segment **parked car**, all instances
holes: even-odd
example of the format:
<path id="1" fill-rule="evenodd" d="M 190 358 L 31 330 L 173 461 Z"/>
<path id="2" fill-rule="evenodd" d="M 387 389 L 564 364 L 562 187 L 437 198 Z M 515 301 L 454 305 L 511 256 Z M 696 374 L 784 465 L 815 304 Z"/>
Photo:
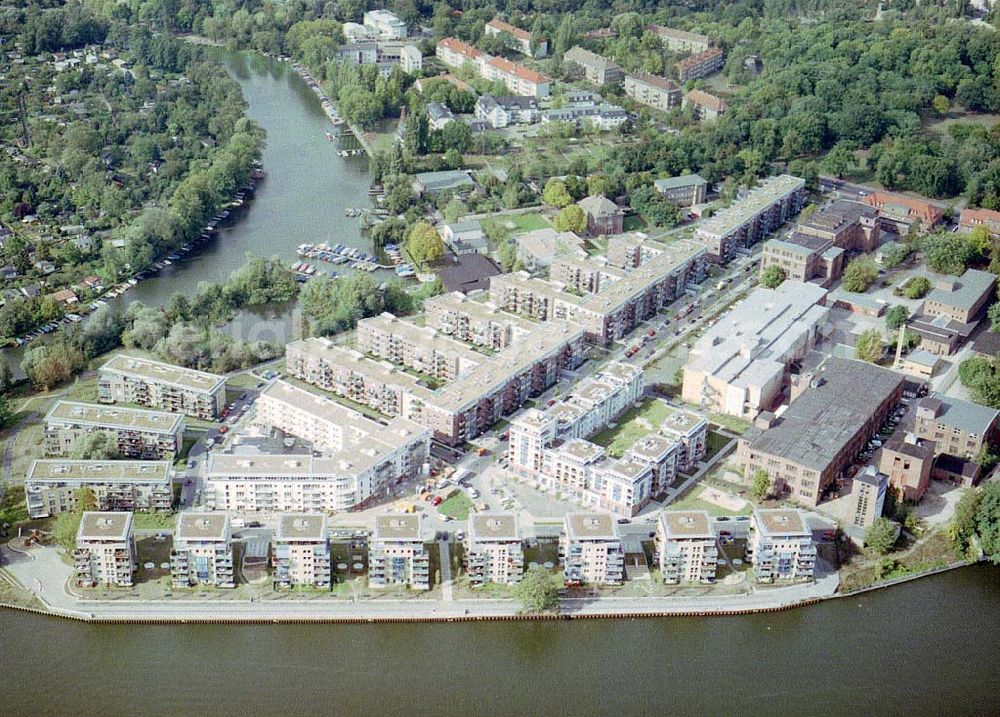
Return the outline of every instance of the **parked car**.
<path id="1" fill-rule="evenodd" d="M 218 430 L 220 434 L 226 434 L 230 428 L 226 425 L 221 425 Z"/>
<path id="2" fill-rule="evenodd" d="M 443 502 L 443 498 L 439 495 L 435 496 L 433 500 L 431 501 L 433 506 L 437 506 L 441 504 Z"/>

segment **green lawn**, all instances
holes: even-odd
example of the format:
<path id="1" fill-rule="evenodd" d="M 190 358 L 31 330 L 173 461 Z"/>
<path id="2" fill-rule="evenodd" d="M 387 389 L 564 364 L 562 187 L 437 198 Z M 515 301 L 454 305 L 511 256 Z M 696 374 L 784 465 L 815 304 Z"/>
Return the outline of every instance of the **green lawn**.
<path id="1" fill-rule="evenodd" d="M 647 225 L 640 215 L 635 214 L 624 217 L 623 226 L 623 230 L 627 232 L 630 231 L 638 231 L 646 229 Z"/>
<path id="2" fill-rule="evenodd" d="M 741 434 L 750 428 L 751 422 L 737 417 L 716 413 L 709 413 L 709 420 L 710 422 L 734 433 Z"/>
<path id="3" fill-rule="evenodd" d="M 177 513 L 162 513 L 134 512 L 134 528 L 139 529 L 167 529 L 172 530 L 175 526 L 177 518 Z"/>
<path id="4" fill-rule="evenodd" d="M 537 230 L 551 227 L 549 223 L 540 213 L 524 213 L 526 214 L 508 215 L 503 217 L 503 222 L 510 222 L 517 226 L 517 232 L 523 232 Z"/>
<path id="5" fill-rule="evenodd" d="M 228 388 L 237 389 L 241 391 L 247 388 L 256 388 L 264 382 L 260 377 L 247 373 L 241 373 L 229 378 L 226 383 Z"/>
<path id="6" fill-rule="evenodd" d="M 593 438 L 592 442 L 605 447 L 608 455 L 615 458 L 619 457 L 638 440 L 649 434 L 658 430 L 660 426 L 675 409 L 665 402 L 654 399 L 648 399 L 638 408 L 633 407 L 620 417 L 617 426 L 606 429 Z"/>
<path id="7" fill-rule="evenodd" d="M 733 439 L 711 430 L 707 432 L 706 451 L 705 461 L 709 460 L 713 457 L 728 444 Z"/>
<path id="8" fill-rule="evenodd" d="M 704 510 L 713 516 L 720 516 L 749 515 L 752 513 L 752 506 L 748 501 L 740 511 L 736 512 L 727 509 L 708 501 L 703 500 L 699 497 L 705 488 L 696 485 L 687 493 L 681 498 L 671 503 L 667 507 L 668 510 Z"/>
<path id="9" fill-rule="evenodd" d="M 473 508 L 473 504 L 471 500 L 464 491 L 459 491 L 458 493 L 442 502 L 438 507 L 439 512 L 450 516 L 456 520 L 466 520 Z"/>

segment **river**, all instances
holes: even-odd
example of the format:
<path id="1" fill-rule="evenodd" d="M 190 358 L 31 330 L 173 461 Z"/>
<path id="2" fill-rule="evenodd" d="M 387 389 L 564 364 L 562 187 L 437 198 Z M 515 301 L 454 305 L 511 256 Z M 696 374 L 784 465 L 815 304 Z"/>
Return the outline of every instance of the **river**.
<path id="1" fill-rule="evenodd" d="M 996 681 L 1000 673 L 1000 570 L 981 565 L 883 590 L 786 612 L 743 617 L 443 624 L 98 626 L 10 611 L 0 613 L 0 713 L 6 715 L 321 715 L 565 715 L 731 714 L 736 715 L 997 714 L 1000 710 Z"/>
<path id="2" fill-rule="evenodd" d="M 247 253 L 258 256 L 277 256 L 287 263 L 297 260 L 295 249 L 301 244 L 328 241 L 371 250 L 371 241 L 360 233 L 360 219 L 345 217 L 345 208 L 370 206 L 369 191 L 368 157 L 340 157 L 337 143 L 327 141 L 326 132 L 334 130 L 315 95 L 289 64 L 258 55 L 208 48 L 216 54 L 233 77 L 239 81 L 249 106 L 247 114 L 267 130 L 267 145 L 261 158 L 268 177 L 259 183 L 255 199 L 234 223 L 224 228 L 219 235 L 184 260 L 164 269 L 158 276 L 140 282 L 119 301 L 161 305 L 174 291 L 192 295 L 200 282 L 219 282 L 244 263 Z M 289 341 L 292 323 L 284 310 L 241 314 L 227 329 L 238 339 Z M 19 377 L 24 348 L 3 350 L 3 356 Z M 326 270 L 335 268 L 311 261 Z"/>

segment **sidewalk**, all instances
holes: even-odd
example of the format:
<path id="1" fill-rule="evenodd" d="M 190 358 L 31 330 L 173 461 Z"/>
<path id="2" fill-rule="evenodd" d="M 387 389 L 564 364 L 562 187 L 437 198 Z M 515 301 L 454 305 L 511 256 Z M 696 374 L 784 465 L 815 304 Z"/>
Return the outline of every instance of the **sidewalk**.
<path id="1" fill-rule="evenodd" d="M 96 600 L 79 597 L 69 592 L 67 586 L 72 571 L 52 548 L 34 548 L 29 551 L 12 550 L 5 546 L 3 550 L 5 569 L 23 585 L 33 592 L 56 614 L 95 621 L 174 622 L 245 622 L 426 621 L 482 619 L 511 619 L 520 617 L 520 605 L 514 600 L 489 599 L 425 600 L 420 599 L 353 601 L 327 599 L 254 602 L 243 600 L 214 599 L 210 600 L 142 601 L 136 599 Z M 840 582 L 836 573 L 827 573 L 813 583 L 760 589 L 750 595 L 632 598 L 562 598 L 558 613 L 546 616 L 567 618 L 731 614 L 778 610 L 814 602 L 834 595 Z"/>

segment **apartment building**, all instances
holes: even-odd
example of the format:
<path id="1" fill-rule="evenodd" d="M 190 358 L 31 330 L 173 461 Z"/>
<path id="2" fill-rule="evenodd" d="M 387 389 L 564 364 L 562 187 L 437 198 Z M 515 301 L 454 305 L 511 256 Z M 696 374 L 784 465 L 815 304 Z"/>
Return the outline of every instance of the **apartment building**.
<path id="1" fill-rule="evenodd" d="M 533 271 L 547 268 L 555 257 L 561 254 L 584 249 L 586 245 L 583 239 L 572 232 L 558 232 L 551 228 L 546 228 L 517 234 L 513 238 L 517 245 L 517 256 L 528 269 Z"/>
<path id="2" fill-rule="evenodd" d="M 98 509 L 102 511 L 170 511 L 173 501 L 170 461 L 117 461 L 53 459 L 40 459 L 32 462 L 24 481 L 27 508 L 30 518 L 42 518 L 78 510 L 78 489 L 89 488 L 93 493 Z"/>
<path id="3" fill-rule="evenodd" d="M 935 455 L 947 454 L 964 459 L 971 459 L 977 456 L 984 446 L 988 446 L 996 442 L 1000 411 L 975 403 L 939 394 L 933 394 L 921 399 L 917 406 L 913 430 L 918 438 L 933 441 Z"/>
<path id="4" fill-rule="evenodd" d="M 697 174 L 688 174 L 675 177 L 658 179 L 654 181 L 655 188 L 664 198 L 679 206 L 690 206 L 705 203 L 707 188 L 707 181 Z"/>
<path id="5" fill-rule="evenodd" d="M 750 535 L 747 545 L 747 558 L 751 561 L 757 582 L 793 581 L 812 580 L 816 557 L 816 549 L 804 513 L 798 510 L 757 508 L 753 513 L 750 522 Z"/>
<path id="6" fill-rule="evenodd" d="M 828 321 L 829 309 L 819 304 L 826 295 L 826 290 L 814 284 L 786 281 L 774 289 L 757 288 L 737 307 L 733 307 L 699 338 L 692 347 L 683 370 L 682 398 L 708 410 L 734 416 L 752 418 L 764 410 L 770 410 L 781 394 L 790 363 L 805 357 L 821 338 Z"/>
<path id="7" fill-rule="evenodd" d="M 967 269 L 961 277 L 938 277 L 935 282 L 935 287 L 926 297 L 922 306 L 922 313 L 929 317 L 945 316 L 962 324 L 969 324 L 979 318 L 993 297 L 996 289 L 997 278 L 993 273 L 974 269 Z"/>
<path id="8" fill-rule="evenodd" d="M 677 511 L 660 510 L 657 522 L 654 558 L 659 567 L 663 581 L 669 584 L 692 583 L 714 583 L 718 556 L 715 535 L 711 532 L 708 511 L 691 510 Z"/>
<path id="9" fill-rule="evenodd" d="M 461 68 L 467 64 L 473 66 L 479 73 L 481 64 L 488 56 L 483 53 L 473 46 L 455 38 L 449 37 L 441 40 L 436 44 L 435 55 L 446 65 L 453 68 Z"/>
<path id="10" fill-rule="evenodd" d="M 426 299 L 424 306 L 425 325 L 447 336 L 495 351 L 501 350 L 526 337 L 537 325 L 518 316 L 501 311 L 491 303 L 474 300 L 460 292 L 451 292 Z"/>
<path id="11" fill-rule="evenodd" d="M 534 38 L 531 33 L 508 23 L 498 18 L 494 19 L 485 24 L 484 31 L 486 36 L 500 37 L 506 40 L 507 46 L 529 57 L 541 58 L 546 56 L 548 47 L 546 39 L 540 38 Z"/>
<path id="12" fill-rule="evenodd" d="M 782 239 L 771 239 L 764 244 L 760 269 L 761 277 L 770 266 L 777 266 L 783 271 L 786 278 L 799 282 L 813 282 L 827 289 L 843 274 L 846 256 L 844 249 L 835 246 L 831 240 L 797 231 Z"/>
<path id="13" fill-rule="evenodd" d="M 217 375 L 142 358 L 118 354 L 100 368 L 98 378 L 98 402 L 103 403 L 130 403 L 209 420 L 215 419 L 225 406 L 225 378 Z"/>
<path id="14" fill-rule="evenodd" d="M 476 587 L 488 583 L 511 585 L 518 583 L 523 576 L 525 563 L 521 536 L 516 513 L 485 512 L 470 514 L 467 534 L 465 538 L 463 560 L 471 586 Z"/>
<path id="15" fill-rule="evenodd" d="M 376 517 L 376 525 L 369 546 L 369 587 L 382 588 L 394 585 L 401 585 L 416 590 L 430 590 L 429 555 L 422 536 L 422 514 L 381 514 Z"/>
<path id="16" fill-rule="evenodd" d="M 205 496 L 218 510 L 281 512 L 331 512 L 347 510 L 384 494 L 397 484 L 421 474 L 429 454 L 430 432 L 424 427 L 399 417 L 382 424 L 330 400 L 283 382 L 276 382 L 263 392 L 258 402 L 256 421 L 311 443 L 313 452 L 309 454 L 270 454 L 214 453 L 210 455 L 205 480 Z"/>
<path id="17" fill-rule="evenodd" d="M 400 65 L 404 72 L 410 74 L 418 72 L 422 69 L 422 53 L 415 45 L 404 45 L 400 50 Z"/>
<path id="18" fill-rule="evenodd" d="M 992 237 L 1000 237 L 1000 211 L 980 208 L 964 208 L 961 212 L 959 226 L 963 229 L 969 231 L 979 226 L 985 226 Z"/>
<path id="19" fill-rule="evenodd" d="M 500 275 L 490 278 L 490 300 L 502 309 L 543 321 L 558 319 L 570 321 L 582 327 L 590 341 L 605 344 L 618 340 L 633 330 L 638 323 L 652 316 L 661 308 L 683 294 L 689 283 L 700 281 L 703 276 L 705 249 L 692 242 L 680 240 L 668 245 L 620 279 L 599 292 L 581 297 L 562 290 L 560 284 L 533 278 L 524 272 Z"/>
<path id="20" fill-rule="evenodd" d="M 887 476 L 881 473 L 873 466 L 869 465 L 859 471 L 855 476 L 852 483 L 851 501 L 853 508 L 851 515 L 851 526 L 860 529 L 868 529 L 882 514 L 889 481 Z"/>
<path id="21" fill-rule="evenodd" d="M 626 269 L 634 269 L 646 263 L 663 252 L 667 246 L 649 239 L 646 234 L 639 232 L 631 232 L 608 237 L 606 257 L 609 264 Z"/>
<path id="22" fill-rule="evenodd" d="M 653 32 L 669 50 L 674 52 L 699 53 L 707 51 L 711 47 L 712 42 L 709 36 L 705 35 L 671 28 L 664 26 L 650 25 L 649 30 Z"/>
<path id="23" fill-rule="evenodd" d="M 707 447 L 708 421 L 700 414 L 674 406 L 670 406 L 659 428 L 665 436 L 674 440 L 677 444 L 676 457 L 676 468 L 680 471 L 691 472 L 697 468 L 697 464 L 705 458 Z"/>
<path id="24" fill-rule="evenodd" d="M 588 126 L 593 129 L 601 131 L 616 129 L 628 121 L 628 113 L 618 105 L 602 102 L 595 104 L 578 104 L 544 110 L 541 114 L 541 120 L 542 124 L 557 122 L 571 123 L 578 127 Z"/>
<path id="25" fill-rule="evenodd" d="M 393 13 L 383 9 L 365 11 L 362 24 L 376 34 L 379 39 L 388 40 L 394 40 L 406 38 L 408 34 L 407 24 Z"/>
<path id="26" fill-rule="evenodd" d="M 869 194 L 863 199 L 864 203 L 876 209 L 883 222 L 896 230 L 898 234 L 905 234 L 913 227 L 919 227 L 926 231 L 937 225 L 943 219 L 943 210 L 932 203 L 902 195 L 882 192 L 874 192 Z"/>
<path id="27" fill-rule="evenodd" d="M 879 471 L 888 476 L 890 485 L 899 491 L 899 495 L 905 500 L 917 502 L 921 500 L 930 484 L 932 467 L 935 453 L 935 442 L 919 439 L 915 434 L 898 432 L 891 437 L 881 448 L 878 463 Z"/>
<path id="28" fill-rule="evenodd" d="M 624 73 L 616 63 L 579 46 L 575 46 L 564 54 L 563 59 L 564 63 L 580 66 L 587 81 L 600 86 L 620 83 L 624 78 Z"/>
<path id="29" fill-rule="evenodd" d="M 91 512 L 83 512 L 77 533 L 73 557 L 75 584 L 79 587 L 93 588 L 98 586 L 115 587 L 132 587 L 134 574 L 138 566 L 132 512 Z"/>
<path id="30" fill-rule="evenodd" d="M 584 252 L 578 253 L 567 253 L 553 259 L 549 273 L 550 281 L 562 283 L 568 290 L 581 294 L 595 294 L 627 276 L 627 272 L 617 267 L 611 265 L 603 258 L 592 258 Z"/>
<path id="31" fill-rule="evenodd" d="M 522 338 L 491 356 L 459 378 L 435 390 L 429 389 L 412 376 L 393 372 L 383 365 L 366 360 L 359 354 L 355 357 L 323 341 L 312 340 L 290 344 L 286 351 L 286 365 L 293 376 L 348 397 L 353 396 L 389 415 L 402 415 L 432 430 L 437 439 L 454 446 L 477 436 L 502 417 L 513 412 L 532 396 L 538 395 L 556 382 L 562 370 L 575 368 L 583 361 L 584 333 L 582 328 L 564 321 L 550 321 L 536 327 Z M 341 365 L 341 359 L 348 359 L 349 365 Z"/>
<path id="32" fill-rule="evenodd" d="M 564 581 L 567 586 L 584 585 L 620 585 L 624 578 L 624 547 L 614 517 L 609 513 L 575 512 L 566 514 L 559 542 L 559 559 L 564 572 Z"/>
<path id="33" fill-rule="evenodd" d="M 684 95 L 682 103 L 683 108 L 691 107 L 694 118 L 699 121 L 709 121 L 714 120 L 726 112 L 727 108 L 725 101 L 718 97 L 702 90 L 693 89 Z"/>
<path id="34" fill-rule="evenodd" d="M 536 71 L 501 57 L 490 57 L 481 64 L 481 73 L 483 78 L 490 81 L 499 80 L 503 82 L 511 93 L 515 95 L 543 98 L 548 97 L 552 79 Z"/>
<path id="35" fill-rule="evenodd" d="M 706 50 L 702 51 L 676 62 L 674 66 L 680 82 L 706 77 L 722 69 L 725 63 L 723 50 L 716 47 L 711 47 Z"/>
<path id="36" fill-rule="evenodd" d="M 451 110 L 444 104 L 436 102 L 429 102 L 425 108 L 428 120 L 428 126 L 430 130 L 442 130 L 449 122 L 457 121 Z"/>
<path id="37" fill-rule="evenodd" d="M 537 122 L 540 116 L 537 100 L 530 96 L 503 96 L 495 97 L 490 94 L 484 94 L 477 99 L 475 107 L 475 116 L 479 119 L 484 120 L 492 129 L 499 129 L 514 124 L 531 124 Z"/>
<path id="38" fill-rule="evenodd" d="M 877 211 L 872 207 L 863 203 L 840 199 L 836 199 L 820 208 L 807 217 L 800 219 L 797 228 L 797 232 L 829 241 L 833 246 L 852 252 L 872 252 L 878 247 L 882 234 L 882 221 Z"/>
<path id="39" fill-rule="evenodd" d="M 721 211 L 701 224 L 695 232 L 695 240 L 704 246 L 711 260 L 720 263 L 728 262 L 738 250 L 751 247 L 801 210 L 805 195 L 805 183 L 803 179 L 785 174 L 767 178 L 728 208 Z"/>
<path id="40" fill-rule="evenodd" d="M 358 351 L 384 359 L 435 379 L 446 381 L 452 381 L 466 374 L 486 360 L 486 356 L 447 336 L 430 327 L 421 327 L 387 313 L 357 322 L 356 343 Z"/>
<path id="41" fill-rule="evenodd" d="M 681 92 L 679 87 L 669 79 L 643 72 L 624 75 L 624 93 L 639 103 L 661 111 L 666 112 L 681 105 Z"/>
<path id="42" fill-rule="evenodd" d="M 902 397 L 905 377 L 893 371 L 857 360 L 829 358 L 808 382 L 808 388 L 795 398 L 772 427 L 766 429 L 750 428 L 740 439 L 737 455 L 748 479 L 759 469 L 771 475 L 777 490 L 786 492 L 791 499 L 808 506 L 818 505 L 826 489 L 848 468 L 893 411 Z"/>
<path id="43" fill-rule="evenodd" d="M 275 588 L 289 588 L 299 586 L 327 589 L 331 586 L 331 559 L 326 515 L 319 513 L 294 513 L 281 515 L 272 545 Z"/>
<path id="44" fill-rule="evenodd" d="M 235 588 L 231 526 L 229 514 L 224 512 L 181 512 L 178 517 L 170 557 L 172 584 L 175 589 L 206 585 L 224 588 Z"/>
<path id="45" fill-rule="evenodd" d="M 580 200 L 577 204 L 584 212 L 587 218 L 587 233 L 593 236 L 621 234 L 623 229 L 624 210 L 613 202 L 602 195 L 591 195 Z"/>
<path id="46" fill-rule="evenodd" d="M 114 439 L 118 457 L 145 460 L 173 460 L 181 448 L 185 426 L 184 417 L 180 414 L 121 407 L 90 404 L 72 401 L 58 400 L 47 413 L 44 420 L 46 454 L 50 456 L 68 456 L 76 443 L 82 436 L 96 432 L 106 433 Z"/>

